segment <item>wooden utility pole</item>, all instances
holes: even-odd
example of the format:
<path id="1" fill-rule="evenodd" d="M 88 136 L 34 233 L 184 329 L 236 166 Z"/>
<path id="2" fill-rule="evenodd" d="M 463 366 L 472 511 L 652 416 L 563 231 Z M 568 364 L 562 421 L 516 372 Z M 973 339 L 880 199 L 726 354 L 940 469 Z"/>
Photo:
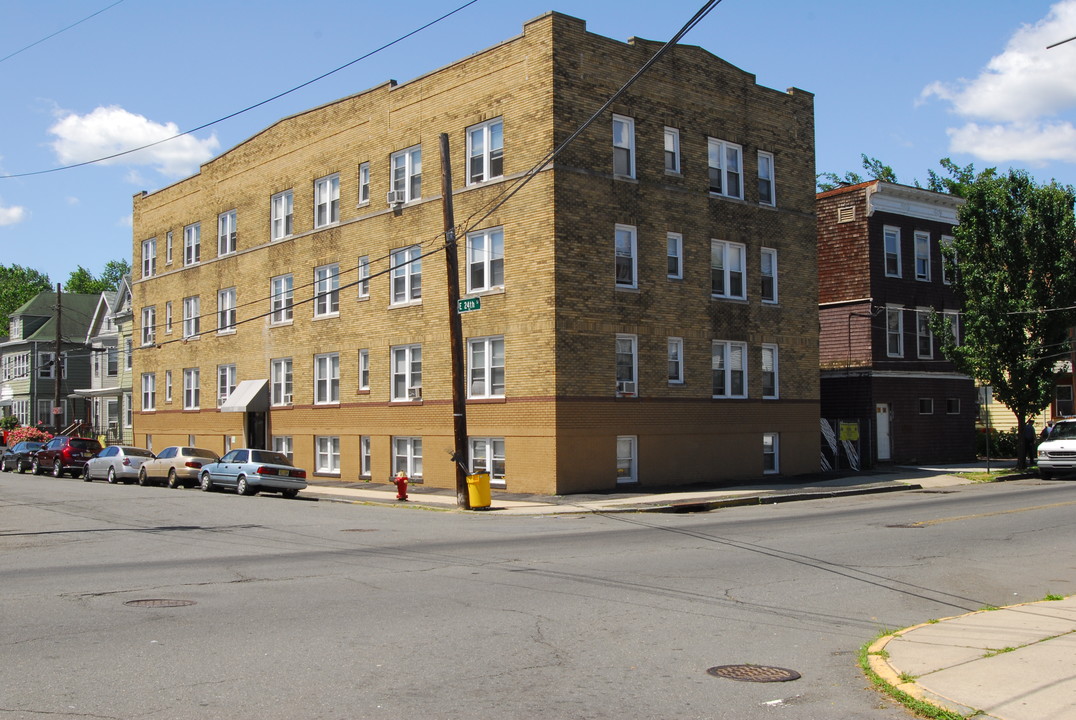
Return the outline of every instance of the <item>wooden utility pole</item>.
<path id="1" fill-rule="evenodd" d="M 52 425 L 59 430 L 60 426 L 57 422 L 60 416 L 56 411 L 61 405 L 61 382 L 63 365 L 61 361 L 62 339 L 62 301 L 61 286 L 58 282 L 56 289 L 55 348 L 53 362 L 54 396 L 53 400 Z"/>
<path id="2" fill-rule="evenodd" d="M 468 456 L 462 324 L 459 308 L 458 246 L 455 231 L 448 134 L 442 133 L 440 137 L 440 147 L 442 171 L 442 189 L 449 313 L 454 447 L 452 458 L 455 470 L 457 500 L 458 506 L 464 509 L 470 509 L 467 481 Z"/>

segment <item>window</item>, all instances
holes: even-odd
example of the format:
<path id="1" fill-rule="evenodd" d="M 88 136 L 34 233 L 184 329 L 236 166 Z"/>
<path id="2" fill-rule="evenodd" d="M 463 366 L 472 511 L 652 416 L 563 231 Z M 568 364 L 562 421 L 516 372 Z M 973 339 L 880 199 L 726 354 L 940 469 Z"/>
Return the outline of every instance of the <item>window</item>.
<path id="1" fill-rule="evenodd" d="M 746 365 L 747 348 L 745 343 L 725 341 L 714 341 L 712 347 L 712 396 L 716 398 L 743 398 L 747 396 Z"/>
<path id="2" fill-rule="evenodd" d="M 758 151 L 758 184 L 759 204 L 775 206 L 774 183 L 774 159 L 772 154 L 768 152 Z"/>
<path id="3" fill-rule="evenodd" d="M 218 407 L 223 405 L 235 388 L 237 383 L 237 376 L 236 365 L 232 364 L 218 366 L 217 385 L 217 403 Z"/>
<path id="4" fill-rule="evenodd" d="M 106 376 L 110 377 L 114 377 L 118 375 L 119 365 L 119 349 L 116 347 L 108 347 L 106 353 Z"/>
<path id="5" fill-rule="evenodd" d="M 189 266 L 200 262 L 200 223 L 195 223 L 184 227 L 184 265 Z"/>
<path id="6" fill-rule="evenodd" d="M 315 295 L 314 316 L 319 317 L 335 315 L 339 314 L 339 264 L 332 264 L 316 268 L 314 274 Z"/>
<path id="7" fill-rule="evenodd" d="M 505 349 L 503 335 L 495 337 L 475 338 L 468 340 L 468 366 L 467 370 L 468 398 L 505 397 Z"/>
<path id="8" fill-rule="evenodd" d="M 156 275 L 156 238 L 147 240 L 142 243 L 142 277 L 147 278 Z"/>
<path id="9" fill-rule="evenodd" d="M 917 354 L 919 358 L 932 358 L 933 354 L 933 336 L 930 327 L 930 319 L 932 311 L 928 308 L 919 308 L 916 312 Z"/>
<path id="10" fill-rule="evenodd" d="M 370 203 L 370 166 L 369 162 L 365 162 L 359 165 L 358 174 L 358 203 L 362 205 Z"/>
<path id="11" fill-rule="evenodd" d="M 173 398 L 172 370 L 166 370 L 164 378 L 165 392 L 165 403 L 171 403 Z"/>
<path id="12" fill-rule="evenodd" d="M 339 390 L 339 353 L 328 353 L 315 356 L 314 365 L 314 376 L 315 386 L 314 390 L 315 404 L 330 404 L 339 403 L 340 399 Z"/>
<path id="13" fill-rule="evenodd" d="M 363 256 L 358 258 L 357 272 L 358 276 L 358 297 L 361 299 L 369 298 L 370 290 L 370 264 L 368 256 Z"/>
<path id="14" fill-rule="evenodd" d="M 779 397 L 778 371 L 778 349 L 777 345 L 769 344 L 762 344 L 761 349 L 762 393 L 763 399 L 775 399 Z"/>
<path id="15" fill-rule="evenodd" d="M 504 236 L 502 227 L 467 234 L 467 292 L 475 292 L 486 291 L 504 286 Z"/>
<path id="16" fill-rule="evenodd" d="M 395 153 L 390 158 L 391 184 L 391 190 L 398 194 L 402 193 L 404 202 L 410 202 L 421 198 L 421 182 L 422 166 L 420 145 Z"/>
<path id="17" fill-rule="evenodd" d="M 958 311 L 952 310 L 945 310 L 942 314 L 943 318 L 948 325 L 953 337 L 953 342 L 955 346 L 961 346 L 960 335 L 960 316 Z"/>
<path id="18" fill-rule="evenodd" d="M 636 227 L 617 224 L 615 228 L 615 285 L 619 288 L 637 288 Z"/>
<path id="19" fill-rule="evenodd" d="M 165 304 L 165 334 L 171 334 L 173 330 L 173 315 L 172 302 L 168 300 Z"/>
<path id="20" fill-rule="evenodd" d="M 684 370 L 684 342 L 682 338 L 671 337 L 667 339 L 668 361 L 668 380 L 669 384 L 683 384 L 685 375 Z"/>
<path id="21" fill-rule="evenodd" d="M 683 242 L 682 235 L 675 233 L 667 233 L 667 277 L 671 279 L 681 279 L 683 276 Z"/>
<path id="22" fill-rule="evenodd" d="M 237 246 L 237 210 L 232 210 L 218 215 L 218 256 L 228 255 L 236 252 Z"/>
<path id="23" fill-rule="evenodd" d="M 614 115 L 612 121 L 613 145 L 613 172 L 615 176 L 630 178 L 635 178 L 634 141 L 634 122 L 632 118 Z"/>
<path id="24" fill-rule="evenodd" d="M 1067 417 L 1076 414 L 1074 410 L 1073 393 L 1073 387 L 1070 385 L 1055 385 L 1055 417 Z"/>
<path id="25" fill-rule="evenodd" d="M 271 309 L 270 320 L 271 324 L 279 324 L 291 322 L 293 318 L 293 277 L 291 273 L 271 278 Z"/>
<path id="26" fill-rule="evenodd" d="M 129 337 L 124 337 L 125 370 L 132 370 L 133 354 L 133 340 Z"/>
<path id="27" fill-rule="evenodd" d="M 184 298 L 183 303 L 183 334 L 184 338 L 197 337 L 200 333 L 200 302 L 198 296 Z"/>
<path id="28" fill-rule="evenodd" d="M 775 474 L 779 472 L 779 435 L 776 433 L 763 433 L 763 470 L 764 474 Z"/>
<path id="29" fill-rule="evenodd" d="M 294 460 L 293 440 L 291 436 L 272 436 L 272 447 L 273 451 L 283 454 L 290 460 Z"/>
<path id="30" fill-rule="evenodd" d="M 929 415 L 933 414 L 933 398 L 920 398 L 918 402 L 919 404 L 919 414 L 924 415 Z"/>
<path id="31" fill-rule="evenodd" d="M 617 483 L 633 483 L 638 481 L 636 452 L 637 448 L 637 436 L 619 436 L 616 445 Z"/>
<path id="32" fill-rule="evenodd" d="M 902 277 L 900 250 L 900 232 L 899 228 L 891 227 L 886 226 L 883 231 L 884 243 L 884 253 L 885 275 L 888 277 Z"/>
<path id="33" fill-rule="evenodd" d="M 941 271 L 942 269 L 942 282 L 947 285 L 952 283 L 955 271 L 957 260 L 956 253 L 952 246 L 955 239 L 951 236 L 944 235 L 940 237 L 939 245 L 942 250 Z"/>
<path id="34" fill-rule="evenodd" d="M 402 471 L 411 481 L 421 481 L 423 472 L 422 465 L 422 439 L 418 437 L 392 437 L 392 444 L 393 449 L 392 470 L 393 476 Z"/>
<path id="35" fill-rule="evenodd" d="M 155 306 L 143 307 L 142 313 L 141 344 L 145 346 L 154 344 L 155 340 Z"/>
<path id="36" fill-rule="evenodd" d="M 412 345 L 395 347 L 391 349 L 392 366 L 391 373 L 392 401 L 420 400 L 422 396 L 422 364 L 421 345 Z"/>
<path id="37" fill-rule="evenodd" d="M 217 329 L 218 333 L 234 333 L 236 328 L 236 288 L 230 288 L 219 291 L 217 300 L 218 310 L 217 315 L 218 325 Z"/>
<path id="38" fill-rule="evenodd" d="M 125 392 L 123 395 L 124 421 L 124 427 L 131 428 L 133 423 L 133 396 L 131 392 Z"/>
<path id="39" fill-rule="evenodd" d="M 272 196 L 271 201 L 271 241 L 277 241 L 293 234 L 293 192 L 289 190 Z"/>
<path id="40" fill-rule="evenodd" d="M 359 391 L 368 392 L 370 389 L 370 378 L 369 349 L 360 349 L 358 352 L 358 374 L 359 382 L 358 387 Z"/>
<path id="41" fill-rule="evenodd" d="M 142 411 L 151 411 L 155 409 L 155 373 L 143 373 L 141 377 Z"/>
<path id="42" fill-rule="evenodd" d="M 408 304 L 414 301 L 421 300 L 421 251 L 419 246 L 412 246 L 394 251 L 391 256 L 392 262 L 390 273 L 392 292 L 392 304 Z"/>
<path id="43" fill-rule="evenodd" d="M 746 299 L 745 268 L 745 245 L 717 240 L 711 240 L 711 292 L 713 296 L 732 299 Z"/>
<path id="44" fill-rule="evenodd" d="M 499 118 L 469 128 L 467 135 L 468 184 L 475 184 L 503 176 L 503 121 Z"/>
<path id="45" fill-rule="evenodd" d="M 615 343 L 616 387 L 616 397 L 634 397 L 638 394 L 637 375 L 637 335 L 617 335 Z"/>
<path id="46" fill-rule="evenodd" d="M 270 370 L 271 404 L 275 406 L 284 406 L 291 405 L 293 397 L 292 370 L 292 358 L 287 358 L 272 360 Z"/>
<path id="47" fill-rule="evenodd" d="M 960 415 L 960 398 L 947 398 L 946 403 L 946 413 L 950 415 Z"/>
<path id="48" fill-rule="evenodd" d="M 316 472 L 324 474 L 340 474 L 340 440 L 338 436 L 318 436 L 316 439 Z"/>
<path id="49" fill-rule="evenodd" d="M 678 129 L 667 127 L 664 128 L 664 166 L 666 173 L 680 174 L 680 139 Z"/>
<path id="50" fill-rule="evenodd" d="M 470 451 L 469 456 L 471 465 L 470 470 L 471 474 L 484 473 L 489 473 L 491 484 L 503 487 L 505 483 L 505 442 L 503 437 L 492 437 L 478 438 L 469 438 Z"/>
<path id="51" fill-rule="evenodd" d="M 55 362 L 56 354 L 49 352 L 38 352 L 38 378 L 49 379 L 57 377 L 57 362 Z M 59 377 L 66 377 L 66 355 L 61 353 L 61 359 L 64 364 L 63 370 L 59 373 Z"/>
<path id="52" fill-rule="evenodd" d="M 171 230 L 166 233 L 165 260 L 166 265 L 171 265 L 173 262 L 173 234 Z"/>
<path id="53" fill-rule="evenodd" d="M 742 150 L 741 146 L 712 138 L 708 138 L 709 191 L 713 194 L 739 199 L 743 198 L 742 177 Z"/>
<path id="54" fill-rule="evenodd" d="M 37 421 L 39 424 L 64 426 L 65 422 L 64 417 L 62 413 L 53 413 L 53 409 L 52 400 L 45 400 L 39 399 L 37 402 Z"/>
<path id="55" fill-rule="evenodd" d="M 370 436 L 360 436 L 360 477 L 367 478 L 371 478 L 371 463 L 372 457 L 371 444 L 371 440 Z"/>
<path id="56" fill-rule="evenodd" d="M 314 228 L 320 228 L 335 223 L 339 221 L 339 175 L 332 175 L 315 181 L 314 194 L 315 215 L 314 220 Z"/>
<path id="57" fill-rule="evenodd" d="M 200 406 L 200 368 L 187 368 L 183 370 L 184 382 L 184 409 L 198 409 Z"/>
<path id="58" fill-rule="evenodd" d="M 915 242 L 915 274 L 916 280 L 923 281 L 930 281 L 931 277 L 930 252 L 930 238 L 929 233 L 916 231 L 914 236 Z"/>
<path id="59" fill-rule="evenodd" d="M 760 274 L 761 280 L 761 300 L 763 303 L 774 304 L 778 302 L 777 274 L 777 250 L 770 248 L 761 248 Z"/>
<path id="60" fill-rule="evenodd" d="M 886 310 L 887 354 L 890 357 L 903 357 L 904 353 L 903 346 L 903 309 L 898 306 L 888 306 Z"/>

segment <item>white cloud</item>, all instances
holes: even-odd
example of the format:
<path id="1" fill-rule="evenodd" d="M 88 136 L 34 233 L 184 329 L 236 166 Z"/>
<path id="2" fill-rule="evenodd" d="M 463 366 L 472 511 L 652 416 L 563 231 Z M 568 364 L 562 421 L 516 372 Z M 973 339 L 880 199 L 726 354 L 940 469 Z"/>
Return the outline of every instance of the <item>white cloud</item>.
<path id="1" fill-rule="evenodd" d="M 953 113 L 970 121 L 962 127 L 949 129 L 951 151 L 967 153 L 989 162 L 1022 161 L 1035 164 L 1056 161 L 1076 162 L 1076 132 L 1071 122 L 1056 118 L 1076 107 L 1076 40 L 1047 50 L 1047 46 L 1071 37 L 1076 29 L 1076 0 L 1062 0 L 1053 5 L 1045 18 L 1032 25 L 1023 25 L 1014 33 L 1003 52 L 992 58 L 976 78 L 949 82 L 939 81 L 929 84 L 920 94 L 920 103 L 935 98 L 948 102 Z"/>
<path id="2" fill-rule="evenodd" d="M 87 115 L 68 113 L 59 119 L 48 131 L 58 138 L 51 144 L 60 162 L 65 165 L 95 160 L 173 137 L 180 132 L 174 123 L 160 124 L 116 106 L 97 108 Z M 185 135 L 151 147 L 105 161 L 101 164 L 126 165 L 150 165 L 166 177 L 180 177 L 195 172 L 200 164 L 211 158 L 220 145 L 215 135 L 203 140 L 190 135 Z"/>
<path id="3" fill-rule="evenodd" d="M 22 222 L 27 216 L 26 208 L 21 206 L 6 206 L 0 205 L 0 226 L 13 225 Z"/>

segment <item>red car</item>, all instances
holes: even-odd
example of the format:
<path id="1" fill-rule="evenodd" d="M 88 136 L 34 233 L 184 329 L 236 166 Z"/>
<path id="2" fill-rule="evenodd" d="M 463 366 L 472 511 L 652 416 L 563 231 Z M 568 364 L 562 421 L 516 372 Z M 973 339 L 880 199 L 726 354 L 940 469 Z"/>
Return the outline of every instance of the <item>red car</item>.
<path id="1" fill-rule="evenodd" d="M 96 439 L 66 436 L 55 436 L 38 451 L 32 460 L 32 471 L 35 476 L 49 471 L 56 478 L 62 477 L 64 473 L 69 473 L 73 476 L 80 475 L 87 460 L 95 456 L 103 448 Z"/>

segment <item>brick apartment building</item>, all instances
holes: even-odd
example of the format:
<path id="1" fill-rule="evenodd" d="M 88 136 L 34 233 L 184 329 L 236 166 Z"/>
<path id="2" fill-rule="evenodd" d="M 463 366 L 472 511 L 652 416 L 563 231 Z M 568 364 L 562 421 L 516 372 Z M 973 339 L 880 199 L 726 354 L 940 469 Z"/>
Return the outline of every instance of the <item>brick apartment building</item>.
<path id="1" fill-rule="evenodd" d="M 950 282 L 949 268 L 943 266 L 941 248 L 951 238 L 963 200 L 950 195 L 874 180 L 817 194 L 820 330 L 821 402 L 823 419 L 860 421 L 861 456 L 868 462 L 957 462 L 975 458 L 974 435 L 976 396 L 973 380 L 959 373 L 943 355 L 928 323 L 932 310 L 944 313 L 960 342 L 960 308 Z"/>
<path id="2" fill-rule="evenodd" d="M 462 296 L 480 301 L 480 308 L 463 314 L 470 465 L 492 473 L 494 486 L 518 492 L 571 493 L 633 483 L 651 486 L 812 472 L 818 469 L 818 351 L 813 96 L 801 90 L 776 91 L 696 46 L 677 46 L 577 140 L 501 206 L 494 204 L 583 122 L 662 46 L 639 38 L 625 43 L 588 33 L 582 20 L 550 12 L 525 24 L 523 34 L 404 84 L 392 82 L 287 118 L 205 164 L 195 176 L 134 199 L 135 440 L 155 448 L 180 442 L 222 451 L 245 443 L 282 449 L 316 477 L 383 481 L 399 470 L 432 487 L 454 487 L 449 331 L 438 138 L 448 134 Z"/>

